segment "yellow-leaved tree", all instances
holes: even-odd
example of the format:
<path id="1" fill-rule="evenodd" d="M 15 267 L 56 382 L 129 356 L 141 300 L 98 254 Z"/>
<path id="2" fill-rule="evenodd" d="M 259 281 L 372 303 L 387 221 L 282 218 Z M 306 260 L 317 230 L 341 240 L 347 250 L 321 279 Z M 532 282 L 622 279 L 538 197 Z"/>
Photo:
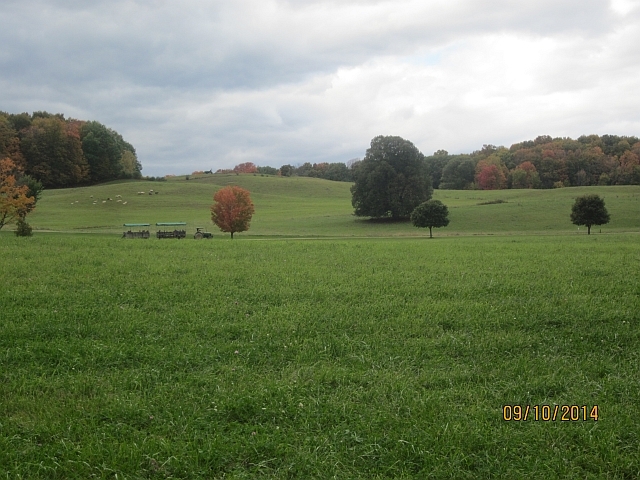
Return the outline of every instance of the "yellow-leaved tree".
<path id="1" fill-rule="evenodd" d="M 25 185 L 18 185 L 16 179 L 16 175 L 20 173 L 18 168 L 12 160 L 8 158 L 0 159 L 0 229 L 5 225 L 19 219 L 23 219 L 34 207 L 36 200 L 35 198 L 27 195 L 29 191 L 29 186 Z"/>

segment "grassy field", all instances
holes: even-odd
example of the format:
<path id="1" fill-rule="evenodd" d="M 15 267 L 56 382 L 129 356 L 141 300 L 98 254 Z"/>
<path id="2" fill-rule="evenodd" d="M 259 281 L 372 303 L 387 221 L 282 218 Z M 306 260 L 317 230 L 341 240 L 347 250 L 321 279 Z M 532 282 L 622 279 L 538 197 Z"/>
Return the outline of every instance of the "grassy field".
<path id="1" fill-rule="evenodd" d="M 21 239 L 2 231 L 0 282 L 0 478 L 9 478 L 451 478 L 640 478 L 640 245 L 637 234 L 457 237 L 376 239 L 270 240 L 253 239 L 198 241 L 123 240 L 114 235 L 50 234 Z M 297 196 L 281 220 L 272 212 L 286 204 L 284 190 L 272 194 L 256 191 L 256 234 L 276 233 L 292 222 L 300 233 L 323 232 L 320 213 L 331 202 L 342 205 L 344 184 L 328 184 L 337 198 L 308 201 L 309 212 L 319 215 L 307 221 L 296 213 Z M 42 228 L 86 229 L 96 223 L 107 231 L 124 220 L 114 209 L 111 218 L 68 213 L 72 191 L 48 192 L 31 223 Z M 456 218 L 474 219 L 473 211 L 515 207 L 539 192 L 449 192 L 454 233 Z M 504 405 L 599 406 L 598 420 L 550 421 L 504 421 Z M 606 232 L 637 228 L 615 205 L 637 206 L 638 188 L 603 189 L 613 220 Z M 171 188 L 183 188 L 181 182 L 168 182 L 157 196 L 140 196 L 139 202 L 167 202 L 132 221 L 200 220 L 190 216 L 175 218 L 180 209 L 171 204 Z M 560 211 L 518 224 L 517 232 L 539 230 L 547 221 L 554 234 L 568 229 L 564 204 Z M 404 235 L 415 232 L 401 225 L 360 224 L 360 233 Z M 577 190 L 563 189 L 530 201 L 539 205 L 567 202 Z M 206 209 L 213 185 L 194 183 L 203 195 L 199 209 Z M 497 195 L 508 200 L 508 204 L 477 206 L 479 199 Z M 303 185 L 310 198 L 322 197 L 323 182 L 315 193 Z M 342 227 L 327 233 L 338 235 L 352 231 Z M 334 215 L 349 218 L 348 206 Z M 110 186 L 92 187 L 105 193 Z"/>
<path id="2" fill-rule="evenodd" d="M 416 229 L 409 222 L 380 223 L 354 217 L 348 183 L 301 177 L 288 178 L 246 175 L 205 175 L 187 180 L 181 176 L 166 182 L 122 182 L 84 188 L 45 191 L 36 211 L 27 219 L 37 231 L 122 233 L 124 223 L 147 223 L 185 221 L 191 234 L 197 226 L 207 227 L 216 234 L 222 235 L 211 223 L 209 210 L 214 192 L 229 184 L 236 184 L 250 191 L 256 207 L 250 230 L 240 236 L 335 236 L 344 237 L 425 236 L 429 232 Z M 578 233 L 577 227 L 570 223 L 569 214 L 575 197 L 588 193 L 597 193 L 603 196 L 612 218 L 610 223 L 602 228 L 602 233 L 625 232 L 640 232 L 640 186 L 566 188 L 554 190 L 436 191 L 433 196 L 450 207 L 450 226 L 436 231 L 437 236 L 500 234 L 555 234 Z M 157 195 L 137 195 L 139 191 L 147 192 L 151 189 L 158 191 Z M 503 199 L 501 204 L 479 204 Z"/>

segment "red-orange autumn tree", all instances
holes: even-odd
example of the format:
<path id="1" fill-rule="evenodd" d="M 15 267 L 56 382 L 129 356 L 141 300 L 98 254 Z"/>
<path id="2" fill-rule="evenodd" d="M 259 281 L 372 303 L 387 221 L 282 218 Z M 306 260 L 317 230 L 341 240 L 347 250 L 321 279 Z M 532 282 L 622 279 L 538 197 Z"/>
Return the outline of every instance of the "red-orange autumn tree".
<path id="1" fill-rule="evenodd" d="M 28 185 L 18 186 L 17 184 L 15 174 L 18 173 L 18 168 L 12 160 L 8 158 L 0 159 L 0 229 L 6 224 L 23 217 L 32 210 L 36 200 L 32 197 L 27 196 L 29 189 Z"/>
<path id="2" fill-rule="evenodd" d="M 221 231 L 231 233 L 232 240 L 235 232 L 242 232 L 248 230 L 252 216 L 255 210 L 248 191 L 236 186 L 227 186 L 216 192 L 213 198 L 215 203 L 211 207 L 212 221 L 219 227 Z"/>
<path id="3" fill-rule="evenodd" d="M 502 189 L 506 187 L 506 178 L 501 168 L 494 164 L 488 164 L 484 161 L 480 161 L 477 166 L 476 183 L 478 188 L 484 190 L 489 190 Z"/>
<path id="4" fill-rule="evenodd" d="M 257 173 L 258 171 L 256 165 L 251 162 L 246 162 L 235 166 L 233 170 L 234 173 Z"/>

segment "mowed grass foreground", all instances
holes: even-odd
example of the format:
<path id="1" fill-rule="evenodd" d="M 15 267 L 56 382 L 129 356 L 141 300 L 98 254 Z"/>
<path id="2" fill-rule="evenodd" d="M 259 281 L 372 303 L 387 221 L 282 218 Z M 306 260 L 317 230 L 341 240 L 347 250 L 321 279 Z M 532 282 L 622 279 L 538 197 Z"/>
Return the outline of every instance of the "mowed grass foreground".
<path id="1" fill-rule="evenodd" d="M 368 240 L 291 240 L 135 241 L 92 235 L 41 235 L 20 239 L 4 232 L 0 237 L 0 282 L 0 478 L 177 478 L 247 478 L 262 475 L 278 478 L 638 478 L 640 474 L 640 283 L 640 244 L 636 235 Z M 502 407 L 506 405 L 599 405 L 599 420 L 505 422 Z"/>

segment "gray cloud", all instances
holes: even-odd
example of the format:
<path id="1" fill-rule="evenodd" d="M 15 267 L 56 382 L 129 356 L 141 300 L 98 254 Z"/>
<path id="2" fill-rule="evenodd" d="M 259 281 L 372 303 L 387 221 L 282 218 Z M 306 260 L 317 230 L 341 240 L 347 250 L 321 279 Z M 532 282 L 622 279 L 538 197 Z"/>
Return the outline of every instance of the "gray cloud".
<path id="1" fill-rule="evenodd" d="M 0 109 L 17 112 L 47 109 L 78 118 L 95 119 L 117 130 L 136 147 L 146 174 L 182 173 L 197 169 L 231 167 L 242 160 L 274 165 L 312 161 L 343 161 L 362 155 L 373 135 L 396 134 L 406 136 L 427 153 L 443 147 L 453 152 L 475 150 L 485 143 L 511 143 L 545 133 L 555 135 L 602 133 L 638 134 L 640 98 L 636 92 L 640 71 L 638 2 L 630 0 L 541 0 L 536 2 L 490 1 L 288 1 L 266 0 L 210 1 L 83 1 L 26 0 L 3 2 L 0 6 Z"/>

